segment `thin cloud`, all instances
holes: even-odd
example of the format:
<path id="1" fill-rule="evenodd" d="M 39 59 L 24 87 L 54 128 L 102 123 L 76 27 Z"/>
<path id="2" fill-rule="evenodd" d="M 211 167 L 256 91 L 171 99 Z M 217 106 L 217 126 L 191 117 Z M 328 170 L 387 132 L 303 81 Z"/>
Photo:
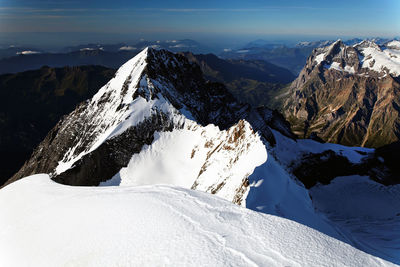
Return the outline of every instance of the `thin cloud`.
<path id="1" fill-rule="evenodd" d="M 203 9 L 199 8 L 195 9 L 190 8 L 190 9 L 181 8 L 181 9 L 166 8 L 164 9 L 156 9 L 154 10 L 169 12 L 221 12 L 225 11 L 232 12 L 247 12 L 262 11 L 262 9 L 221 9 L 223 8 L 217 9 Z"/>
<path id="2" fill-rule="evenodd" d="M 75 19 L 81 18 L 88 19 L 98 18 L 107 15 L 122 17 L 130 17 L 134 14 L 138 16 L 159 16 L 159 13 L 194 14 L 194 15 L 199 14 L 214 13 L 216 14 L 226 12 L 249 13 L 253 12 L 254 13 L 266 12 L 274 10 L 285 10 L 289 9 L 302 10 L 322 10 L 327 9 L 322 7 L 296 6 L 266 6 L 258 8 L 128 8 L 58 8 L 46 8 L 24 7 L 0 7 L 0 19 L 9 20 L 40 19 L 45 19 L 49 20 L 54 19 L 70 18 Z"/>
<path id="3" fill-rule="evenodd" d="M 185 13 L 196 12 L 221 12 L 225 11 L 230 12 L 256 12 L 269 10 L 280 9 L 307 9 L 316 10 L 327 9 L 320 7 L 296 6 L 265 6 L 267 7 L 253 8 L 190 8 L 89 8 L 52 8 L 48 9 L 29 7 L 0 7 L 0 11 L 19 12 L 27 12 L 38 13 L 42 12 L 47 13 L 55 12 L 53 13 L 66 12 L 82 12 L 105 11 L 103 12 L 112 11 L 152 11 L 175 12 L 181 12 Z"/>
<path id="4" fill-rule="evenodd" d="M 29 19 L 56 19 L 67 18 L 70 16 L 58 15 L 44 15 L 44 14 L 21 16 L 22 15 L 8 14 L 2 14 L 1 17 L 1 19 L 6 19 L 10 20 L 10 19 L 14 20 Z"/>
<path id="5" fill-rule="evenodd" d="M 186 12 L 190 13 L 191 12 L 221 12 L 225 11 L 232 12 L 257 12 L 270 10 L 283 9 L 294 9 L 315 10 L 320 10 L 329 9 L 331 10 L 332 8 L 319 7 L 303 6 L 263 6 L 265 7 L 255 8 L 201 8 L 141 8 L 141 10 L 151 10 L 155 11 L 174 12 Z"/>
<path id="6" fill-rule="evenodd" d="M 0 7 L 0 11 L 16 12 L 27 13 L 31 13 L 50 12 L 67 12 L 71 11 L 76 12 L 83 12 L 91 10 L 93 10 L 94 9 L 70 8 L 58 8 L 44 9 L 40 8 L 24 7 Z"/>

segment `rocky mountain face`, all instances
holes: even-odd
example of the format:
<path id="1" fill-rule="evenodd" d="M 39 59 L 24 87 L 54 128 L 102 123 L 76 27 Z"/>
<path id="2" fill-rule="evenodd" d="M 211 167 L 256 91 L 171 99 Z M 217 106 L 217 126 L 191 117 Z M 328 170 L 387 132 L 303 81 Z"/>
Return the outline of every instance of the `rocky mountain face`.
<path id="1" fill-rule="evenodd" d="M 7 179 L 15 173 L 30 156 L 32 152 L 63 115 L 70 113 L 78 103 L 92 97 L 97 91 L 113 77 L 115 71 L 104 67 L 96 66 L 82 66 L 78 67 L 51 68 L 45 67 L 38 70 L 14 74 L 8 74 L 0 75 L 0 185 L 4 184 Z"/>
<path id="2" fill-rule="evenodd" d="M 378 45 L 371 41 L 364 41 L 353 46 L 348 46 L 339 40 L 329 46 L 315 49 L 308 59 L 307 63 L 296 80 L 292 83 L 283 108 L 285 116 L 291 123 L 294 133 L 303 138 L 313 137 L 328 142 L 354 146 L 379 147 L 399 140 L 400 134 L 400 41 L 393 41 L 382 45 Z"/>
<path id="3" fill-rule="evenodd" d="M 193 160 L 190 177 L 186 178 L 192 188 L 200 188 L 204 191 L 221 194 L 232 201 L 240 204 L 247 190 L 248 184 L 247 177 L 257 165 L 263 163 L 256 160 L 249 164 L 240 159 L 257 155 L 266 154 L 262 139 L 272 145 L 276 142 L 269 125 L 288 136 L 293 137 L 286 121 L 274 112 L 266 108 L 253 109 L 247 104 L 239 104 L 222 84 L 205 81 L 198 65 L 189 62 L 185 57 L 165 51 L 148 48 L 123 65 L 109 82 L 91 99 L 78 105 L 74 111 L 61 119 L 36 149 L 30 158 L 8 183 L 35 173 L 50 173 L 54 181 L 72 185 L 98 185 L 107 181 L 123 183 L 133 178 L 119 173 L 124 168 L 128 168 L 132 157 L 142 151 L 160 138 L 172 132 L 172 137 L 188 132 L 196 132 L 199 136 L 186 149 L 190 150 L 185 160 Z M 224 171 L 219 175 L 220 179 L 215 179 L 215 169 L 232 171 Z M 245 168 L 239 168 L 240 164 L 248 164 Z"/>

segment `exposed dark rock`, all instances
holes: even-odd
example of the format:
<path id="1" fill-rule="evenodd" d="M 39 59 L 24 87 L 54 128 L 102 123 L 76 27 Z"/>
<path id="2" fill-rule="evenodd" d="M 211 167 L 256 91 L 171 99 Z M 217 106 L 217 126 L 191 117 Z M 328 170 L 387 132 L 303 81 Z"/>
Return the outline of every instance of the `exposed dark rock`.
<path id="1" fill-rule="evenodd" d="M 293 174 L 304 184 L 306 188 L 310 188 L 318 182 L 322 184 L 329 184 L 332 179 L 339 176 L 345 176 L 354 174 L 358 174 L 355 167 L 346 157 L 338 155 L 332 150 L 327 150 L 322 153 L 316 154 L 310 154 L 306 155 L 299 161 L 298 165 L 293 168 Z"/>
<path id="2" fill-rule="evenodd" d="M 292 167 L 294 175 L 304 184 L 306 188 L 310 188 L 318 183 L 324 184 L 328 184 L 335 178 L 339 176 L 346 176 L 355 175 L 368 176 L 375 181 L 384 185 L 391 185 L 400 183 L 400 169 L 396 160 L 396 155 L 398 158 L 399 144 L 395 143 L 376 150 L 375 152 L 365 157 L 363 161 L 359 163 L 352 163 L 344 156 L 336 154 L 334 151 L 330 150 L 315 154 L 311 153 L 305 155 Z"/>
<path id="3" fill-rule="evenodd" d="M 235 194 L 236 192 L 234 199 L 233 198 L 233 203 L 238 204 L 236 205 L 241 205 L 245 194 L 247 191 L 250 184 L 248 179 L 247 177 L 243 179 L 242 184 L 236 191 Z"/>
<path id="4" fill-rule="evenodd" d="M 154 138 L 154 131 L 171 131 L 174 126 L 165 114 L 161 113 L 156 113 L 151 117 L 138 125 L 127 130 L 120 135 L 106 141 L 95 150 L 86 155 L 80 160 L 77 161 L 72 168 L 52 178 L 55 181 L 63 184 L 85 186 L 97 186 L 101 182 L 111 179 L 122 167 L 126 167 L 133 154 L 138 153 L 142 150 L 143 145 L 150 145 Z"/>

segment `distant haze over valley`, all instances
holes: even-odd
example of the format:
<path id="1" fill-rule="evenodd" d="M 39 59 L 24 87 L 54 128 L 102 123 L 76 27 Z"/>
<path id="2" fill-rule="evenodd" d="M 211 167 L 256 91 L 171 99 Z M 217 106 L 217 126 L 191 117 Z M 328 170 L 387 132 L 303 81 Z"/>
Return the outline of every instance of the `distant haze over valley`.
<path id="1" fill-rule="evenodd" d="M 109 45 L 122 44 L 133 45 L 144 41 L 153 43 L 160 42 L 165 42 L 177 40 L 191 40 L 208 48 L 201 51 L 204 53 L 219 53 L 230 49 L 234 50 L 243 48 L 253 44 L 257 46 L 268 45 L 283 45 L 289 47 L 294 47 L 299 44 L 304 43 L 312 43 L 329 40 L 334 41 L 338 39 L 345 40 L 352 40 L 377 39 L 386 40 L 399 39 L 400 35 L 390 35 L 386 36 L 382 35 L 364 36 L 351 35 L 347 36 L 337 35 L 318 36 L 308 35 L 247 35 L 243 36 L 231 35 L 225 36 L 224 34 L 218 35 L 192 34 L 178 34 L 167 36 L 160 34 L 149 35 L 145 37 L 133 35 L 105 34 L 81 33 L 45 33 L 41 32 L 37 33 L 0 33 L 0 49 L 12 47 L 30 47 L 40 51 L 57 52 L 62 51 L 67 47 L 76 47 L 91 44 Z"/>

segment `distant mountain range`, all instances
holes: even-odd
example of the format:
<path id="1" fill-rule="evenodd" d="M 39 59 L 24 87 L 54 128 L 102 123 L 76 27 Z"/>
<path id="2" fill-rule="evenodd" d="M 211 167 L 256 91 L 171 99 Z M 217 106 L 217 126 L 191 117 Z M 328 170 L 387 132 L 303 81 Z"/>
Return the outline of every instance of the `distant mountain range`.
<path id="1" fill-rule="evenodd" d="M 251 42 L 238 49 L 226 49 L 221 53 L 219 49 L 208 46 L 189 39 L 181 40 L 162 40 L 150 41 L 144 40 L 134 43 L 125 43 L 107 44 L 95 43 L 64 47 L 62 49 L 50 51 L 28 46 L 8 46 L 0 48 L 0 74 L 5 73 L 13 73 L 40 68 L 44 65 L 52 67 L 62 67 L 66 65 L 74 66 L 81 65 L 102 65 L 111 68 L 116 68 L 125 62 L 146 47 L 151 47 L 157 49 L 164 49 L 174 52 L 190 52 L 196 54 L 200 54 L 217 53 L 221 58 L 228 59 L 263 60 L 289 70 L 295 75 L 298 75 L 305 63 L 308 56 L 314 48 L 322 47 L 334 42 L 332 40 L 310 41 L 305 41 L 290 45 L 283 41 L 273 42 L 260 39 Z M 362 41 L 362 39 L 354 38 L 343 42 L 348 45 L 353 45 Z M 389 40 L 382 38 L 371 38 L 375 43 L 382 44 Z"/>
<path id="2" fill-rule="evenodd" d="M 66 47 L 57 52 L 48 52 L 26 47 L 11 47 L 0 49 L 0 74 L 9 73 L 15 73 L 24 71 L 37 69 L 43 66 L 58 67 L 69 66 L 92 65 L 101 65 L 110 68 L 117 68 L 129 59 L 134 56 L 146 47 L 151 47 L 157 49 L 166 49 L 173 52 L 188 51 L 196 53 L 203 53 L 211 50 L 211 49 L 193 40 L 185 39 L 184 40 L 150 41 L 141 41 L 132 45 L 123 43 L 115 44 L 89 44 Z"/>
<path id="3" fill-rule="evenodd" d="M 81 51 L 77 51 L 66 53 L 48 53 L 34 54 L 20 55 L 12 57 L 0 59 L 0 74 L 23 72 L 23 71 L 39 69 L 43 66 L 56 67 L 72 66 L 91 65 L 101 65 L 110 68 L 116 68 L 125 62 L 130 58 L 137 54 L 137 50 L 114 52 L 109 52 L 98 49 L 94 50 L 88 49 L 84 49 Z"/>
<path id="4" fill-rule="evenodd" d="M 122 43 L 110 44 L 92 43 L 66 47 L 49 51 L 45 49 L 41 49 L 33 46 L 22 46 L 8 45 L 0 47 L 0 59 L 21 55 L 42 54 L 61 54 L 82 51 L 93 51 L 97 50 L 114 53 L 119 52 L 127 52 L 129 51 L 137 53 L 144 49 L 146 47 L 151 47 L 159 49 L 166 49 L 173 52 L 188 51 L 195 53 L 208 53 L 215 50 L 207 46 L 190 39 L 185 39 L 181 40 L 170 40 L 148 41 L 144 40 L 134 43 Z"/>
<path id="5" fill-rule="evenodd" d="M 264 60 L 290 70 L 293 74 L 298 75 L 306 63 L 306 61 L 313 49 L 326 46 L 334 43 L 334 40 L 306 41 L 299 42 L 295 45 L 291 45 L 263 40 L 259 39 L 249 43 L 238 49 L 230 49 L 221 53 L 220 56 L 225 59 L 235 59 L 258 60 Z M 369 40 L 381 45 L 394 39 L 380 38 L 370 38 Z M 348 45 L 354 45 L 363 41 L 365 39 L 353 38 L 342 42 Z"/>
<path id="6" fill-rule="evenodd" d="M 314 48 L 315 47 L 287 47 L 283 45 L 273 45 L 272 47 L 269 45 L 265 45 L 260 47 L 246 47 L 242 49 L 234 50 L 230 51 L 226 51 L 220 54 L 221 57 L 225 59 L 231 59 L 254 60 L 263 60 L 287 69 L 291 71 L 294 75 L 298 74 L 304 65 L 307 58 Z"/>
<path id="7" fill-rule="evenodd" d="M 203 53 L 208 52 L 213 49 L 193 40 L 187 39 L 181 40 L 155 40 L 157 41 L 144 40 L 131 44 L 124 43 L 112 44 L 86 44 L 74 46 L 65 47 L 59 52 L 69 52 L 89 50 L 100 50 L 108 52 L 131 51 L 136 51 L 137 53 L 147 47 L 151 47 L 157 49 L 165 49 L 174 52 L 186 51 L 190 51 L 194 53 Z"/>

